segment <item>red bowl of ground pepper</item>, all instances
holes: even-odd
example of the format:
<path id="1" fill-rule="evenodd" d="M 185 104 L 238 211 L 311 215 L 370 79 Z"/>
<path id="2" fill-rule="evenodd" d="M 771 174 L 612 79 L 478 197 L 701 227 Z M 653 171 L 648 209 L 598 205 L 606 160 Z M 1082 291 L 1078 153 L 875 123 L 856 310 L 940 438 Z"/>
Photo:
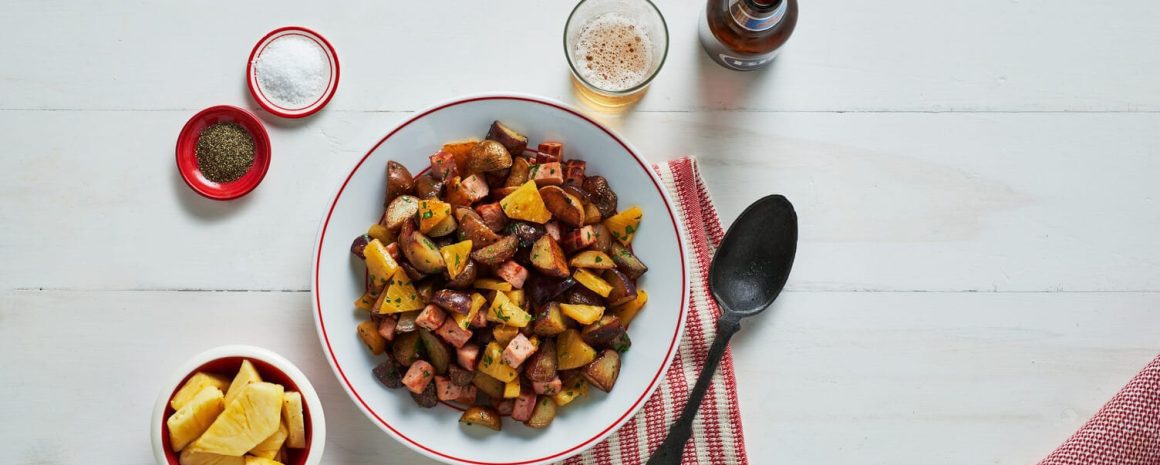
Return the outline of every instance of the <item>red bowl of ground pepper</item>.
<path id="1" fill-rule="evenodd" d="M 257 117 L 244 109 L 227 105 L 219 105 L 204 109 L 191 117 L 181 130 L 176 145 L 176 163 L 185 183 L 198 194 L 214 200 L 229 200 L 238 198 L 252 191 L 263 179 L 269 167 L 270 157 L 270 141 L 265 127 Z"/>

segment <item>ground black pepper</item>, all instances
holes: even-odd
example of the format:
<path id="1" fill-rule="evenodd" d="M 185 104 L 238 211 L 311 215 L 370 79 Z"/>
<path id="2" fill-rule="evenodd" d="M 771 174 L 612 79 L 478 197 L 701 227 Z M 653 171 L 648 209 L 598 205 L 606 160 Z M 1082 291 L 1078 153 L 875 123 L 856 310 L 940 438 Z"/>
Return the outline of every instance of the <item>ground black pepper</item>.
<path id="1" fill-rule="evenodd" d="M 205 177 L 211 181 L 221 183 L 234 181 L 242 177 L 254 165 L 255 149 L 253 138 L 245 128 L 235 122 L 224 122 L 213 124 L 203 129 L 199 135 L 196 148 L 196 156 L 199 169 Z"/>

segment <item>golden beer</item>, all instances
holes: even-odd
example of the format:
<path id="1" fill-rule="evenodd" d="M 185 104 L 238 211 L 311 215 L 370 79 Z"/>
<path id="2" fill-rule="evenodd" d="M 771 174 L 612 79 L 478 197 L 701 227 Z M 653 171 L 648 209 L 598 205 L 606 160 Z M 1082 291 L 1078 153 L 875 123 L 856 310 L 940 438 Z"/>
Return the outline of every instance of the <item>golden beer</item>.
<path id="1" fill-rule="evenodd" d="M 584 0 L 576 6 L 566 25 L 564 41 L 566 55 L 572 72 L 572 82 L 578 99 L 600 111 L 619 111 L 640 100 L 663 63 L 667 52 L 667 30 L 663 18 L 655 6 L 647 0 Z"/>

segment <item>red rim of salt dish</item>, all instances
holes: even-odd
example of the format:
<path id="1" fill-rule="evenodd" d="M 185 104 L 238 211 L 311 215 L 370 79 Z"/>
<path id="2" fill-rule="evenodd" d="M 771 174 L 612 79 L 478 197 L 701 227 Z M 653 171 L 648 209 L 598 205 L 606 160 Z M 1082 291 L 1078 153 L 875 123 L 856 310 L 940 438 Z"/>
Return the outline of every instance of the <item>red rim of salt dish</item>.
<path id="1" fill-rule="evenodd" d="M 254 46 L 248 59 L 246 68 L 247 84 L 253 98 L 263 109 L 270 113 L 283 118 L 302 118 L 313 114 L 325 107 L 332 98 L 338 86 L 340 73 L 340 67 L 337 53 L 329 41 L 322 35 L 308 28 L 297 26 L 284 26 L 271 31 L 261 38 Z M 297 109 L 281 107 L 268 100 L 261 91 L 253 66 L 256 59 L 267 46 L 276 39 L 288 35 L 298 35 L 314 41 L 322 48 L 328 59 L 331 71 L 326 88 L 317 100 L 306 106 Z"/>
<path id="2" fill-rule="evenodd" d="M 248 194 L 264 179 L 270 165 L 270 142 L 268 134 L 263 124 L 255 115 L 243 109 L 228 105 L 217 105 L 202 110 L 188 120 L 179 134 L 176 144 L 175 156 L 178 169 L 185 183 L 200 196 L 215 200 L 232 200 Z M 240 178 L 231 182 L 219 183 L 207 179 L 201 172 L 198 166 L 196 155 L 197 138 L 205 127 L 220 122 L 234 122 L 246 129 L 253 139 L 255 151 L 253 166 Z"/>

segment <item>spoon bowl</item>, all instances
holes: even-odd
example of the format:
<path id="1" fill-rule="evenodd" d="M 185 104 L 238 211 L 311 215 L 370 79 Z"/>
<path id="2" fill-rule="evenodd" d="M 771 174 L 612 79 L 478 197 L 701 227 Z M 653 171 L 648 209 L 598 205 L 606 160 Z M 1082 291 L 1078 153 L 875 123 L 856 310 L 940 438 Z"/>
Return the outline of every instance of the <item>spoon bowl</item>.
<path id="1" fill-rule="evenodd" d="M 725 312 L 740 317 L 755 315 L 761 312 L 775 300 L 782 290 L 788 278 L 796 254 L 797 234 L 797 216 L 791 203 L 782 195 L 770 195 L 759 200 L 747 208 L 732 225 L 723 239 L 711 264 L 709 280 L 712 294 Z"/>

